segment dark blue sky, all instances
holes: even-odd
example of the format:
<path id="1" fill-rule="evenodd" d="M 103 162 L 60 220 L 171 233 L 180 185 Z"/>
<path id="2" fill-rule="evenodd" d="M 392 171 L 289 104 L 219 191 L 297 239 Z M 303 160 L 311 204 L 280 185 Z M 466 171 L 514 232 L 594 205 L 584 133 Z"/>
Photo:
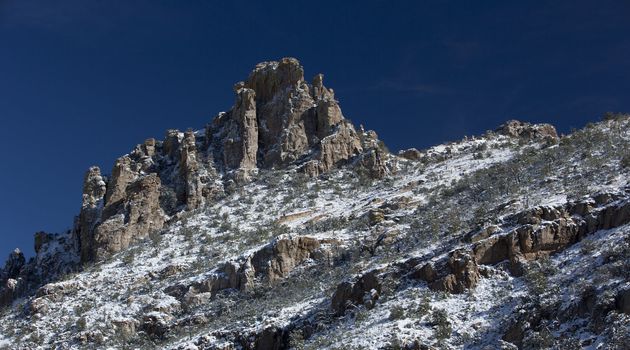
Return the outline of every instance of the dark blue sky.
<path id="1" fill-rule="evenodd" d="M 244 79 L 257 62 L 293 55 L 302 61 L 308 79 L 322 71 L 327 86 L 334 88 L 347 118 L 377 131 L 392 150 L 411 147 L 421 148 L 491 129 L 510 118 L 553 123 L 563 132 L 598 119 L 605 111 L 630 111 L 630 1 L 295 1 L 266 3 L 245 1 L 184 1 L 0 0 L 0 145 L 3 152 L 0 176 L 0 261 L 16 246 L 32 255 L 32 234 L 39 229 L 54 233 L 69 228 L 80 207 L 82 178 L 87 167 L 97 164 L 109 172 L 115 159 L 149 137 L 161 138 L 167 128 L 200 128 L 220 111 L 229 109 L 233 101 L 232 84 Z"/>

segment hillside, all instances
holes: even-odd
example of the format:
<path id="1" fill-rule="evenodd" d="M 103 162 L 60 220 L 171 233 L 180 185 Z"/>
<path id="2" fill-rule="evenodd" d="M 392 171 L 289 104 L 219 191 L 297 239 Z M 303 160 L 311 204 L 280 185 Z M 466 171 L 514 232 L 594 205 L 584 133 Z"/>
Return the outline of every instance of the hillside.
<path id="1" fill-rule="evenodd" d="M 550 125 L 510 121 L 491 132 L 423 150 L 410 149 L 392 155 L 374 132 L 353 125 L 343 114 L 333 90 L 325 87 L 321 73 L 307 84 L 302 67 L 295 58 L 258 64 L 245 81 L 235 84 L 235 105 L 199 130 L 169 130 L 163 140 L 149 139 L 116 161 L 110 175 L 93 166 L 86 172 L 81 209 L 70 232 L 35 234 L 36 257 L 27 262 L 17 249 L 0 272 L 0 349 L 581 349 L 629 349 L 630 334 L 630 116 L 614 114 L 563 137 Z"/>

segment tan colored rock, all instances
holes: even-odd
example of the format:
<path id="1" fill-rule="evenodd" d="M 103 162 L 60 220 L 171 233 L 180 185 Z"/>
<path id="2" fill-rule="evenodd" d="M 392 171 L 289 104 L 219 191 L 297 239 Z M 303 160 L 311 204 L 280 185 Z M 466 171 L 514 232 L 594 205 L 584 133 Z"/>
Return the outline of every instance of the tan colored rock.
<path id="1" fill-rule="evenodd" d="M 385 220 L 385 215 L 383 211 L 384 210 L 377 209 L 373 209 L 368 212 L 368 219 L 370 226 L 373 226 L 378 224 Z"/>
<path id="2" fill-rule="evenodd" d="M 235 122 L 233 129 L 224 142 L 224 161 L 227 168 L 234 169 L 253 169 L 257 167 L 258 137 L 258 129 L 256 111 L 256 102 L 255 98 L 256 94 L 253 89 L 243 88 L 238 88 L 236 102 L 231 113 L 232 117 Z"/>
<path id="3" fill-rule="evenodd" d="M 444 291 L 454 294 L 459 294 L 475 287 L 480 279 L 480 273 L 474 258 L 466 251 L 460 249 L 452 252 L 449 256 L 446 264 L 440 263 L 438 270 L 433 270 L 433 267 L 423 267 L 423 273 L 419 273 L 415 275 L 429 282 L 430 289 Z"/>
<path id="4" fill-rule="evenodd" d="M 125 197 L 127 186 L 137 179 L 139 175 L 135 169 L 132 169 L 133 162 L 129 156 L 123 156 L 117 160 L 112 171 L 112 176 L 107 186 L 107 191 L 105 199 L 106 204 L 104 209 L 106 217 L 117 210 L 118 207 Z"/>
<path id="5" fill-rule="evenodd" d="M 510 120 L 499 127 L 496 131 L 507 136 L 532 140 L 558 140 L 559 138 L 556 130 L 551 124 L 532 124 L 515 120 Z"/>
<path id="6" fill-rule="evenodd" d="M 412 148 L 408 149 L 399 151 L 398 156 L 409 160 L 415 161 L 419 161 L 423 158 L 423 154 L 415 148 Z"/>
<path id="7" fill-rule="evenodd" d="M 294 238 L 282 238 L 260 250 L 253 254 L 250 260 L 251 265 L 255 271 L 255 275 L 261 275 L 271 282 L 285 277 L 299 264 L 310 257 L 316 250 L 320 248 L 320 244 L 318 240 L 314 238 L 303 236 L 299 236 Z"/>
<path id="8" fill-rule="evenodd" d="M 166 293 L 180 299 L 186 299 L 194 303 L 197 295 L 205 293 L 215 293 L 222 290 L 229 289 L 247 290 L 254 286 L 257 278 L 267 283 L 273 283 L 278 280 L 287 277 L 293 270 L 307 259 L 322 260 L 330 258 L 321 245 L 339 244 L 339 242 L 330 240 L 320 240 L 304 236 L 284 237 L 278 239 L 239 261 L 231 261 L 221 264 L 214 273 L 204 280 L 187 285 L 174 285 L 165 289 Z"/>
<path id="9" fill-rule="evenodd" d="M 130 319 L 119 319 L 111 321 L 119 335 L 126 339 L 133 337 L 136 333 L 137 325 L 137 321 Z"/>
<path id="10" fill-rule="evenodd" d="M 94 244 L 93 239 L 93 231 L 100 218 L 104 204 L 104 198 L 106 194 L 107 188 L 105 181 L 98 167 L 91 167 L 87 172 L 84 179 L 83 190 L 83 197 L 81 210 L 78 218 L 77 227 L 75 231 L 79 244 L 81 261 L 85 262 L 92 259 L 92 248 Z"/>
<path id="11" fill-rule="evenodd" d="M 141 178 L 129 185 L 124 196 L 124 200 L 118 212 L 99 225 L 94 231 L 94 255 L 98 260 L 126 248 L 133 242 L 148 236 L 150 232 L 161 229 L 164 223 L 164 214 L 159 204 L 159 191 L 161 183 L 159 178 L 155 173 Z"/>
<path id="12" fill-rule="evenodd" d="M 180 165 L 179 169 L 180 173 L 180 177 L 184 184 L 184 195 L 187 208 L 189 210 L 195 209 L 199 207 L 204 203 L 203 186 L 199 172 L 199 165 L 197 159 L 197 150 L 194 132 L 190 131 L 185 133 L 184 132 L 184 137 L 180 145 Z"/>

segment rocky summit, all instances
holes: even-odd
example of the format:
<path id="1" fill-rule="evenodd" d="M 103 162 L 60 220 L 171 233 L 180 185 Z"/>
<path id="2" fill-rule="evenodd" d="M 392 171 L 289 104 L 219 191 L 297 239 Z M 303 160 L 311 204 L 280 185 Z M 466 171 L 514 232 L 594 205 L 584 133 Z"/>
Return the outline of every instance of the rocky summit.
<path id="1" fill-rule="evenodd" d="M 602 120 L 566 135 L 558 135 L 554 126 L 510 120 L 493 131 L 422 150 L 411 148 L 392 155 L 374 132 L 353 125 L 342 112 L 333 90 L 325 86 L 322 73 L 306 81 L 303 67 L 294 57 L 258 64 L 244 81 L 234 84 L 234 105 L 229 111 L 220 113 L 199 130 L 168 130 L 163 140 L 148 139 L 117 160 L 109 174 L 94 166 L 87 170 L 82 187 L 82 202 L 71 231 L 59 233 L 37 232 L 34 241 L 36 256 L 27 260 L 18 248 L 11 253 L 0 271 L 0 349 L 599 349 L 630 349 L 630 115 L 608 113 Z"/>

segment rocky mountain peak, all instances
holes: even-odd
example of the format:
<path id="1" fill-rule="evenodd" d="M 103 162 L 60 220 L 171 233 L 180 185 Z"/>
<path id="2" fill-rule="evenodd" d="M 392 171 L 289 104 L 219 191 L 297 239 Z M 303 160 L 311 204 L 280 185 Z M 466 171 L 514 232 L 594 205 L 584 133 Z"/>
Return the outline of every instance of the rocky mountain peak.
<path id="1" fill-rule="evenodd" d="M 373 177 L 381 177 L 387 172 L 386 157 L 374 132 L 355 129 L 351 122 L 345 119 L 331 89 L 324 87 L 322 74 L 316 75 L 310 85 L 304 79 L 304 69 L 295 58 L 284 58 L 279 61 L 264 62 L 257 65 L 244 82 L 235 83 L 235 99 L 233 107 L 227 112 L 222 112 L 202 131 L 167 130 L 164 140 L 149 139 L 135 147 L 132 152 L 117 159 L 109 177 L 103 176 L 99 167 L 91 167 L 86 173 L 83 188 L 83 203 L 73 231 L 81 262 L 86 262 L 101 259 L 126 248 L 131 244 L 164 227 L 168 220 L 183 210 L 192 210 L 213 202 L 227 191 L 228 186 L 245 184 L 254 177 L 258 169 L 281 169 L 291 166 L 310 176 L 316 176 L 347 164 L 364 170 Z"/>
<path id="2" fill-rule="evenodd" d="M 350 161 L 372 147 L 364 142 L 367 138 L 363 132 L 357 132 L 353 125 L 345 119 L 331 89 L 327 89 L 323 84 L 323 74 L 317 74 L 310 85 L 304 81 L 304 69 L 295 58 L 284 58 L 280 61 L 266 62 L 258 64 L 246 81 L 237 83 L 234 88 L 236 95 L 234 107 L 226 113 L 219 114 L 212 124 L 206 129 L 206 136 L 209 149 L 214 155 L 214 159 L 223 159 L 223 164 L 216 164 L 218 169 L 227 171 L 236 170 L 250 170 L 256 168 L 281 168 L 290 165 L 298 165 L 304 171 L 311 175 L 317 175 Z M 375 174 L 383 173 L 384 169 L 379 169 Z"/>

